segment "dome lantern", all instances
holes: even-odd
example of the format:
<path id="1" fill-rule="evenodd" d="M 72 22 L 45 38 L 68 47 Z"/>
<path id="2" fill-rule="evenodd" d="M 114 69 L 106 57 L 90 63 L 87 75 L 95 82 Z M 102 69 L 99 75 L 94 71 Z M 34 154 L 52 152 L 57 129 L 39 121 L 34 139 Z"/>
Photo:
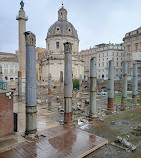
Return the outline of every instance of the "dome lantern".
<path id="1" fill-rule="evenodd" d="M 68 10 L 64 9 L 64 7 L 62 3 L 62 8 L 59 9 L 58 14 L 58 21 L 67 21 L 67 11 Z"/>

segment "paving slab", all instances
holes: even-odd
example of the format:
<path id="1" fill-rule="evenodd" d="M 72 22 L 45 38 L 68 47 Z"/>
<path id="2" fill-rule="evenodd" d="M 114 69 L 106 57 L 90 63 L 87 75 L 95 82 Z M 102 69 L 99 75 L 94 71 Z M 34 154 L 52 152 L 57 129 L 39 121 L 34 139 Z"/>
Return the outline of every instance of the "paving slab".
<path id="1" fill-rule="evenodd" d="M 108 140 L 105 139 L 86 132 L 80 129 L 75 128 L 61 125 L 61 126 L 54 127 L 43 131 L 39 132 L 39 135 L 43 137 L 35 141 L 31 142 L 27 144 L 21 144 L 15 148 L 4 152 L 0 153 L 0 158 L 50 158 L 81 158 L 87 155 L 97 149 L 108 143 Z"/>

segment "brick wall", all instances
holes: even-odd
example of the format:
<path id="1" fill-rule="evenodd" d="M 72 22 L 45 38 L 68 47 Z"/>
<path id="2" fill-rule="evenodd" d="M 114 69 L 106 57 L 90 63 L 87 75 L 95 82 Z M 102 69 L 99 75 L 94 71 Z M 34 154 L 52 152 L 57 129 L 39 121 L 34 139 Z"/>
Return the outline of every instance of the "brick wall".
<path id="1" fill-rule="evenodd" d="M 13 114 L 14 116 L 13 111 L 13 95 L 11 94 L 10 96 L 6 96 L 6 93 L 0 93 L 0 137 L 1 137 L 15 133 L 14 132 L 14 118 Z"/>

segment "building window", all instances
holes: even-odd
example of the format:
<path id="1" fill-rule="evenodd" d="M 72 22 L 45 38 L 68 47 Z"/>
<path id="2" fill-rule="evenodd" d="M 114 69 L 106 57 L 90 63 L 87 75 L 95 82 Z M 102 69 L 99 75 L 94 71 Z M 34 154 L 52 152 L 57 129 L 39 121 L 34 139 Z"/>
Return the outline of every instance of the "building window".
<path id="1" fill-rule="evenodd" d="M 16 63 L 15 68 L 18 68 L 18 64 L 17 65 Z"/>
<path id="2" fill-rule="evenodd" d="M 130 38 L 128 38 L 128 42 L 130 42 Z"/>
<path id="3" fill-rule="evenodd" d="M 99 56 L 100 58 L 100 53 Z"/>
<path id="4" fill-rule="evenodd" d="M 117 59 L 118 61 L 118 58 Z"/>
<path id="5" fill-rule="evenodd" d="M 139 33 L 137 29 L 137 35 Z"/>
<path id="6" fill-rule="evenodd" d="M 13 69 L 10 69 L 10 74 L 13 74 Z"/>
<path id="7" fill-rule="evenodd" d="M 138 40 L 138 36 L 136 36 L 136 40 Z"/>
<path id="8" fill-rule="evenodd" d="M 117 51 L 117 55 L 118 57 L 118 53 Z"/>
<path id="9" fill-rule="evenodd" d="M 8 64 L 4 64 L 4 68 L 8 68 Z"/>
<path id="10" fill-rule="evenodd" d="M 130 32 L 129 35 L 130 37 Z"/>
<path id="11" fill-rule="evenodd" d="M 16 68 L 15 73 L 16 74 L 18 74 L 18 70 Z"/>
<path id="12" fill-rule="evenodd" d="M 108 53 L 107 51 L 107 55 L 108 57 Z"/>
<path id="13" fill-rule="evenodd" d="M 10 81 L 13 81 L 13 78 L 10 78 Z"/>
<path id="14" fill-rule="evenodd" d="M 113 51 L 113 55 L 114 57 L 114 53 Z"/>
<path id="15" fill-rule="evenodd" d="M 104 54 L 103 52 L 103 56 L 104 58 Z"/>
<path id="16" fill-rule="evenodd" d="M 8 73 L 8 69 L 4 69 L 4 74 L 7 74 Z"/>
<path id="17" fill-rule="evenodd" d="M 130 45 L 127 46 L 128 52 L 130 51 Z"/>
<path id="18" fill-rule="evenodd" d="M 136 43 L 135 46 L 136 52 L 138 49 L 138 43 Z"/>
<path id="19" fill-rule="evenodd" d="M 59 42 L 56 42 L 56 48 L 59 49 Z"/>

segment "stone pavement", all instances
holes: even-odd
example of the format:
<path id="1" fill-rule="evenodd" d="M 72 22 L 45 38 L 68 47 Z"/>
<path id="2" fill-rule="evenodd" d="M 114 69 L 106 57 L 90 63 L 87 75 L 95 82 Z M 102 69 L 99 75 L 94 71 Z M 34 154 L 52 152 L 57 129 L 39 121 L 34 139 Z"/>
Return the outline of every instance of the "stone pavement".
<path id="1" fill-rule="evenodd" d="M 97 149 L 104 145 L 108 143 L 108 140 L 105 139 L 86 132 L 76 128 L 61 125 L 61 126 L 54 127 L 47 130 L 42 131 L 38 133 L 40 138 L 40 139 L 31 142 L 26 144 L 24 143 L 20 144 L 15 148 L 11 149 L 11 150 L 0 153 L 0 158 L 32 158 L 36 157 L 43 158 L 79 158 L 83 157 Z"/>

